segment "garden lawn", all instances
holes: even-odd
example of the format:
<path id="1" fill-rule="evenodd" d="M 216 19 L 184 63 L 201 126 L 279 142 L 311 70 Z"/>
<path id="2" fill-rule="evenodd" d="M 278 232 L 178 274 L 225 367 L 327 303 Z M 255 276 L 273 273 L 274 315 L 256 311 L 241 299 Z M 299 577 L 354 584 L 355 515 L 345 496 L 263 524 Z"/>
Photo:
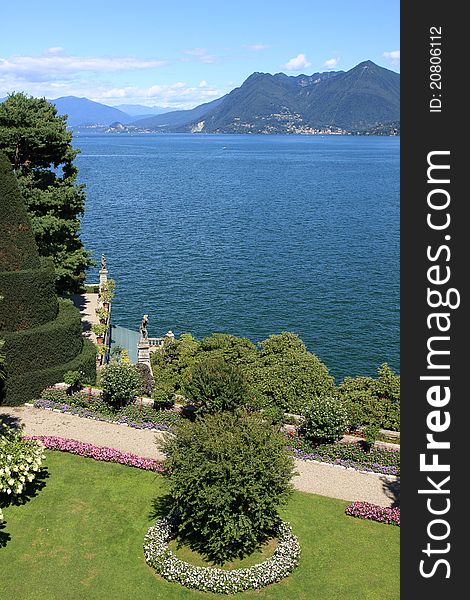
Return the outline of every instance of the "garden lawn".
<path id="1" fill-rule="evenodd" d="M 106 463 L 55 451 L 47 451 L 46 464 L 49 476 L 43 489 L 25 505 L 4 508 L 5 527 L 0 530 L 0 598 L 12 600 L 176 600 L 203 598 L 221 598 L 225 596 L 190 590 L 163 580 L 145 563 L 142 545 L 147 528 L 156 520 L 152 514 L 154 498 L 165 493 L 165 481 L 161 475 L 117 464 Z M 233 595 L 236 599 L 282 600 L 399 600 L 399 528 L 352 518 L 343 514 L 347 502 L 296 492 L 282 516 L 291 523 L 302 547 L 301 565 L 288 578 L 268 588 Z"/>

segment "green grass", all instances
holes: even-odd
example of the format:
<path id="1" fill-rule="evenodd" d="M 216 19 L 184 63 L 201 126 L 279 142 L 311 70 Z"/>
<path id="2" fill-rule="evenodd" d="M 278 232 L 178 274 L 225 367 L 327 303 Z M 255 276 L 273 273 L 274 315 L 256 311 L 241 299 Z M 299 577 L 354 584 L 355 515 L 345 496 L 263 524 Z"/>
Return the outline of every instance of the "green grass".
<path id="1" fill-rule="evenodd" d="M 212 566 L 226 570 L 250 567 L 266 560 L 272 556 L 277 546 L 277 537 L 269 540 L 249 556 L 242 559 L 236 559 L 232 561 L 226 562 L 222 565 L 209 562 L 198 552 L 193 550 L 178 539 L 169 541 L 169 547 L 178 558 L 197 566 Z"/>
<path id="2" fill-rule="evenodd" d="M 4 511 L 6 525 L 0 532 L 0 598 L 15 600 L 177 600 L 224 597 L 190 590 L 163 580 L 145 563 L 142 546 L 146 530 L 154 521 L 153 502 L 156 497 L 165 493 L 165 481 L 160 475 L 115 464 L 98 462 L 64 453 L 48 451 L 46 463 L 49 474 L 45 487 L 25 505 L 7 507 Z M 301 564 L 288 579 L 263 590 L 236 594 L 236 599 L 256 598 L 260 600 L 399 600 L 399 528 L 351 518 L 343 514 L 347 502 L 296 492 L 282 516 L 292 524 L 302 546 Z M 7 545 L 1 547 L 2 538 Z"/>

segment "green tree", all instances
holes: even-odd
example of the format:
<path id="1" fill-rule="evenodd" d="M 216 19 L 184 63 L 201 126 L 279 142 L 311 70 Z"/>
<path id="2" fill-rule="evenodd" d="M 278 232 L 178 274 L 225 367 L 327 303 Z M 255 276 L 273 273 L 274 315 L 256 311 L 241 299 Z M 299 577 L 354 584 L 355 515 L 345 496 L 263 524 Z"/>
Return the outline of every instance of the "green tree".
<path id="1" fill-rule="evenodd" d="M 294 469 L 293 460 L 286 450 L 286 438 L 258 416 L 242 416 L 229 413 L 221 413 L 200 418 L 194 423 L 182 422 L 173 430 L 176 435 L 167 437 L 162 447 L 166 455 L 165 473 L 169 481 L 169 512 L 176 517 L 176 525 L 179 536 L 194 549 L 202 553 L 214 562 L 220 563 L 252 553 L 259 545 L 272 536 L 279 519 L 277 510 L 289 497 L 292 490 L 290 482 Z"/>
<path id="2" fill-rule="evenodd" d="M 309 352 L 300 338 L 291 332 L 284 332 L 271 336 L 260 344 L 260 349 L 256 362 L 249 368 L 249 380 L 252 384 L 259 403 L 265 406 L 274 406 L 291 413 L 302 414 L 317 395 L 331 395 L 335 393 L 334 379 L 330 376 L 327 368 L 317 356 Z"/>
<path id="3" fill-rule="evenodd" d="M 31 218 L 33 230 L 40 255 L 52 258 L 55 267 L 57 291 L 62 294 L 77 291 L 84 281 L 86 269 L 93 264 L 79 237 L 80 220 L 85 204 L 84 186 L 77 183 L 77 171 L 74 160 L 79 151 L 71 147 L 72 133 L 67 130 L 65 117 L 57 115 L 56 108 L 44 98 L 40 99 L 27 96 L 22 93 L 13 93 L 0 106 L 0 150 L 5 153 L 13 166 L 19 186 Z"/>
<path id="4" fill-rule="evenodd" d="M 227 362 L 222 358 L 209 356 L 204 358 L 194 366 L 184 387 L 184 394 L 196 407 L 199 415 L 225 411 L 232 411 L 246 404 L 250 396 L 250 391 L 245 378 L 241 369 L 235 365 Z"/>
<path id="5" fill-rule="evenodd" d="M 338 390 L 340 397 L 347 408 L 351 425 L 357 427 L 372 424 L 376 424 L 383 428 L 398 431 L 400 427 L 400 376 L 395 373 L 387 363 L 383 363 L 378 369 L 376 378 L 362 376 L 345 378 Z"/>

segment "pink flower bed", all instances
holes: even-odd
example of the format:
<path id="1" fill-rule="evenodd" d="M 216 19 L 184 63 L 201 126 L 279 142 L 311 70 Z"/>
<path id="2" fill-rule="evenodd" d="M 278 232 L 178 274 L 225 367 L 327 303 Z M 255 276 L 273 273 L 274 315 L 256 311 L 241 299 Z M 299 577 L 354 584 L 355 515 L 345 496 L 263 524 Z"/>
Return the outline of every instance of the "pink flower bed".
<path id="1" fill-rule="evenodd" d="M 350 516 L 356 517 L 369 520 L 373 520 L 382 523 L 400 526 L 400 508 L 383 507 L 366 502 L 356 501 L 351 504 L 345 509 L 345 513 Z"/>
<path id="2" fill-rule="evenodd" d="M 77 440 L 70 439 L 52 436 L 24 436 L 23 439 L 38 440 L 42 442 L 46 448 L 59 451 L 68 452 L 100 461 L 113 462 L 146 470 L 163 473 L 164 468 L 163 464 L 153 459 L 141 457 L 131 453 L 126 453 L 112 448 L 96 446 L 92 444 L 81 442 Z"/>

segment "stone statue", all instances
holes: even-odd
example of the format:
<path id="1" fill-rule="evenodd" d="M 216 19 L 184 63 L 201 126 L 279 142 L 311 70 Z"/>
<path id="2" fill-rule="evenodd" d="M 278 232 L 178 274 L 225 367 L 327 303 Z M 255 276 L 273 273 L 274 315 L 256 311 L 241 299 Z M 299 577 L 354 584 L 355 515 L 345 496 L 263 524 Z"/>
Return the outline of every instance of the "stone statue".
<path id="1" fill-rule="evenodd" d="M 148 339 L 148 333 L 147 328 L 148 322 L 149 320 L 148 315 L 145 314 L 141 322 L 140 329 L 140 335 L 141 339 Z"/>
<path id="2" fill-rule="evenodd" d="M 101 270 L 104 271 L 106 270 L 106 258 L 104 254 L 102 254 L 101 257 Z"/>

